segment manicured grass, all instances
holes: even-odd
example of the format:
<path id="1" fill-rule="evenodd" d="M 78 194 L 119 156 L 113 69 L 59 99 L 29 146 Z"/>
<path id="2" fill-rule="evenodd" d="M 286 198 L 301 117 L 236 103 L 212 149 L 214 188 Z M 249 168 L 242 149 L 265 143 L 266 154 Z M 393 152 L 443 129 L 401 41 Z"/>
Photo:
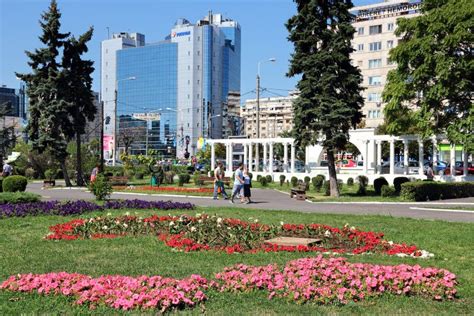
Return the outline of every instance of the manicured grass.
<path id="1" fill-rule="evenodd" d="M 350 256 L 349 261 L 388 264 L 415 264 L 445 268 L 458 275 L 460 299 L 453 302 L 439 302 L 413 297 L 386 296 L 344 306 L 317 306 L 310 304 L 300 305 L 281 299 L 268 300 L 265 292 L 242 294 L 224 294 L 208 291 L 209 300 L 204 304 L 208 314 L 295 314 L 339 313 L 404 314 L 470 314 L 474 305 L 474 253 L 471 248 L 474 243 L 474 224 L 416 220 L 376 216 L 364 216 L 313 214 L 279 211 L 267 211 L 232 208 L 199 208 L 187 214 L 201 212 L 245 219 L 252 217 L 266 223 L 278 223 L 282 221 L 289 223 L 322 223 L 340 227 L 347 223 L 365 230 L 384 231 L 388 240 L 413 244 L 436 254 L 434 259 L 425 260 L 374 255 Z M 18 273 L 44 273 L 54 271 L 76 272 L 97 276 L 104 274 L 141 275 L 160 275 L 180 278 L 195 273 L 208 277 L 228 266 L 238 263 L 261 265 L 276 263 L 281 265 L 290 260 L 300 257 L 315 256 L 308 253 L 288 253 L 228 254 L 212 252 L 186 253 L 176 252 L 166 246 L 156 238 L 148 236 L 134 238 L 130 237 L 114 239 L 63 241 L 46 241 L 41 238 L 48 233 L 48 226 L 68 221 L 72 217 L 46 216 L 0 219 L 0 279 L 3 280 L 10 275 Z M 103 307 L 91 311 L 85 307 L 72 306 L 72 300 L 60 297 L 12 293 L 0 291 L 0 315 L 25 313 L 108 314 L 118 312 Z M 139 215 L 179 213 L 183 211 L 164 211 L 160 212 L 136 211 Z M 202 310 L 197 308 L 186 312 L 198 315 Z M 125 211 L 112 211 L 117 216 Z M 95 215 L 90 213 L 82 217 Z"/>

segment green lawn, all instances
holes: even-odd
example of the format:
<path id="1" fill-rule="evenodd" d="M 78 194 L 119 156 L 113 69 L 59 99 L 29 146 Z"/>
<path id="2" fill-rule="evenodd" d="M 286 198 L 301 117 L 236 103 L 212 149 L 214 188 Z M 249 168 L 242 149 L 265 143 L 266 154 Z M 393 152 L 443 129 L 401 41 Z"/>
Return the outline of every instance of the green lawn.
<path id="1" fill-rule="evenodd" d="M 373 255 L 351 256 L 349 261 L 388 264 L 417 264 L 448 269 L 458 275 L 460 299 L 453 302 L 439 302 L 413 297 L 386 296 L 344 306 L 332 306 L 298 305 L 283 299 L 268 300 L 265 292 L 242 294 L 224 294 L 208 291 L 209 300 L 205 303 L 206 313 L 223 315 L 232 314 L 333 314 L 337 313 L 376 314 L 472 314 L 474 303 L 474 253 L 471 248 L 474 243 L 474 224 L 428 221 L 377 216 L 361 216 L 314 214 L 278 211 L 264 211 L 233 208 L 199 208 L 187 213 L 204 212 L 242 218 L 254 217 L 265 223 L 278 223 L 282 221 L 289 223 L 323 223 L 340 227 L 347 223 L 357 226 L 365 230 L 384 231 L 387 239 L 396 242 L 412 243 L 435 254 L 435 258 L 426 260 Z M 195 273 L 208 277 L 228 266 L 237 263 L 260 265 L 275 263 L 283 265 L 286 261 L 311 254 L 297 253 L 226 254 L 211 252 L 189 253 L 174 252 L 154 237 L 149 237 L 67 241 L 48 241 L 41 239 L 48 231 L 48 226 L 70 220 L 70 217 L 42 216 L 40 217 L 14 218 L 0 220 L 0 279 L 4 280 L 7 276 L 18 273 L 44 273 L 54 271 L 76 272 L 98 276 L 103 274 L 142 275 L 160 275 L 180 278 Z M 42 313 L 67 314 L 111 314 L 113 310 L 103 307 L 90 312 L 86 307 L 73 306 L 70 298 L 12 293 L 1 291 L 0 296 L 0 315 Z M 199 315 L 200 308 L 184 311 Z M 146 216 L 150 211 L 137 211 Z M 115 212 L 122 215 L 124 210 Z M 160 214 L 167 214 L 171 212 L 165 211 Z"/>

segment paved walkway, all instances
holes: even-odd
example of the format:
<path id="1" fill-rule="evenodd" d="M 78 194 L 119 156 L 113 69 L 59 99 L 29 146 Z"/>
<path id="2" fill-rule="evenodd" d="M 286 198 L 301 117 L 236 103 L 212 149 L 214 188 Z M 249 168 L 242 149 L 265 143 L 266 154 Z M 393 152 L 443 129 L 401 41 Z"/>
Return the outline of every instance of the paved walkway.
<path id="1" fill-rule="evenodd" d="M 367 215 L 384 215 L 398 217 L 406 217 L 422 219 L 441 220 L 457 222 L 474 222 L 474 211 L 437 210 L 438 208 L 447 207 L 451 208 L 460 207 L 469 207 L 474 208 L 474 198 L 470 198 L 432 202 L 394 203 L 364 202 L 320 202 L 314 203 L 290 199 L 288 194 L 268 189 L 253 189 L 252 194 L 255 202 L 248 205 L 244 205 L 237 201 L 234 207 L 275 210 L 286 210 L 313 213 L 321 213 Z M 195 197 L 172 195 L 154 195 L 131 193 L 114 193 L 111 198 L 118 199 L 169 200 L 180 202 L 190 202 L 200 206 L 221 206 L 230 207 L 229 201 L 223 199 L 215 201 L 210 197 Z M 41 189 L 42 183 L 32 183 L 28 185 L 27 191 L 39 194 L 46 200 L 62 200 L 93 199 L 93 195 L 82 188 Z"/>

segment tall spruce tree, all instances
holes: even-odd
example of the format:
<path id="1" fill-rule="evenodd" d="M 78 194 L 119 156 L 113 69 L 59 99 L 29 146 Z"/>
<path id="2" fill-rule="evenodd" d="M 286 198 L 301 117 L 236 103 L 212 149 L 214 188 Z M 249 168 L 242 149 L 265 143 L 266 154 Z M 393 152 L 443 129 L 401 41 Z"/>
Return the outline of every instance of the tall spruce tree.
<path id="1" fill-rule="evenodd" d="M 390 51 L 390 59 L 397 63 L 397 68 L 389 72 L 383 95 L 384 100 L 387 104 L 384 109 L 386 128 L 389 133 L 394 134 L 406 133 L 407 128 L 413 127 L 425 137 L 439 133 L 446 133 L 451 142 L 465 145 L 468 151 L 474 151 L 474 108 L 473 104 L 474 82 L 474 60 L 473 56 L 474 34 L 474 8 L 472 0 L 424 0 L 422 4 L 422 14 L 411 19 L 402 18 L 397 21 L 396 36 L 403 36 L 397 47 Z"/>
<path id="2" fill-rule="evenodd" d="M 3 165 L 3 161 L 7 156 L 10 149 L 15 146 L 16 138 L 14 130 L 14 126 L 7 126 L 6 120 L 6 116 L 10 115 L 11 111 L 11 104 L 7 102 L 0 105 L 0 124 L 2 124 L 0 128 L 0 165 Z"/>
<path id="3" fill-rule="evenodd" d="M 81 149 L 81 135 L 85 133 L 85 128 L 87 121 L 93 121 L 98 109 L 94 106 L 92 87 L 92 74 L 94 70 L 93 61 L 89 60 L 84 60 L 80 57 L 88 51 L 87 43 L 92 38 L 93 28 L 92 28 L 77 39 L 73 36 L 64 43 L 64 47 L 62 63 L 63 71 L 62 73 L 63 95 L 68 104 L 68 111 L 71 117 L 72 124 L 68 134 L 70 138 L 75 137 L 76 143 L 76 163 L 77 185 L 81 186 L 84 185 L 84 177 L 82 168 Z"/>
<path id="4" fill-rule="evenodd" d="M 43 32 L 39 39 L 46 47 L 37 49 L 33 52 L 25 52 L 31 61 L 27 62 L 33 71 L 29 74 L 17 74 L 18 77 L 27 83 L 27 91 L 29 99 L 29 112 L 30 116 L 27 130 L 34 149 L 41 153 L 48 149 L 60 163 L 67 186 L 71 185 L 68 175 L 65 162 L 68 155 L 67 150 L 67 141 L 71 124 L 68 109 L 68 104 L 62 94 L 61 64 L 57 60 L 65 39 L 70 35 L 66 33 L 60 33 L 60 19 L 61 15 L 57 7 L 56 1 L 52 0 L 48 10 L 42 14 L 40 22 Z"/>
<path id="5" fill-rule="evenodd" d="M 361 94 L 361 87 L 362 77 L 358 68 L 351 64 L 350 55 L 353 51 L 351 41 L 355 31 L 351 24 L 352 16 L 348 10 L 353 7 L 352 0 L 295 0 L 297 7 L 297 14 L 288 20 L 286 26 L 289 32 L 289 40 L 294 43 L 295 50 L 292 56 L 288 76 L 303 75 L 297 86 L 300 94 L 293 105 L 294 113 L 294 124 L 293 135 L 297 143 L 301 146 L 320 144 L 324 146 L 327 153 L 331 196 L 339 196 L 336 174 L 334 151 L 338 148 L 344 148 L 349 138 L 348 131 L 359 123 L 362 117 L 361 108 L 363 101 Z"/>

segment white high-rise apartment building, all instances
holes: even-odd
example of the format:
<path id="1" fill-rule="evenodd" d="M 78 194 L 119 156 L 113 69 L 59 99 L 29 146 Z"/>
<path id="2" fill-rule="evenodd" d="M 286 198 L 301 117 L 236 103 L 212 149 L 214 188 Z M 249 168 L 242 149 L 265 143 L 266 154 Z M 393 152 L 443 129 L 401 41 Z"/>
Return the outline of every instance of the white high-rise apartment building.
<path id="1" fill-rule="evenodd" d="M 415 1 L 401 0 L 386 0 L 386 1 L 370 5 L 354 7 L 351 11 L 355 16 L 355 20 L 353 24 L 356 32 L 352 43 L 355 51 L 351 56 L 354 64 L 360 68 L 363 76 L 363 85 L 365 89 L 362 93 L 365 100 L 363 111 L 366 122 L 366 127 L 376 127 L 383 123 L 383 111 L 382 92 L 387 79 L 388 72 L 396 67 L 389 59 L 389 51 L 398 44 L 400 38 L 395 35 L 396 23 L 398 18 L 408 18 L 413 17 L 419 14 L 421 6 L 420 0 Z"/>

